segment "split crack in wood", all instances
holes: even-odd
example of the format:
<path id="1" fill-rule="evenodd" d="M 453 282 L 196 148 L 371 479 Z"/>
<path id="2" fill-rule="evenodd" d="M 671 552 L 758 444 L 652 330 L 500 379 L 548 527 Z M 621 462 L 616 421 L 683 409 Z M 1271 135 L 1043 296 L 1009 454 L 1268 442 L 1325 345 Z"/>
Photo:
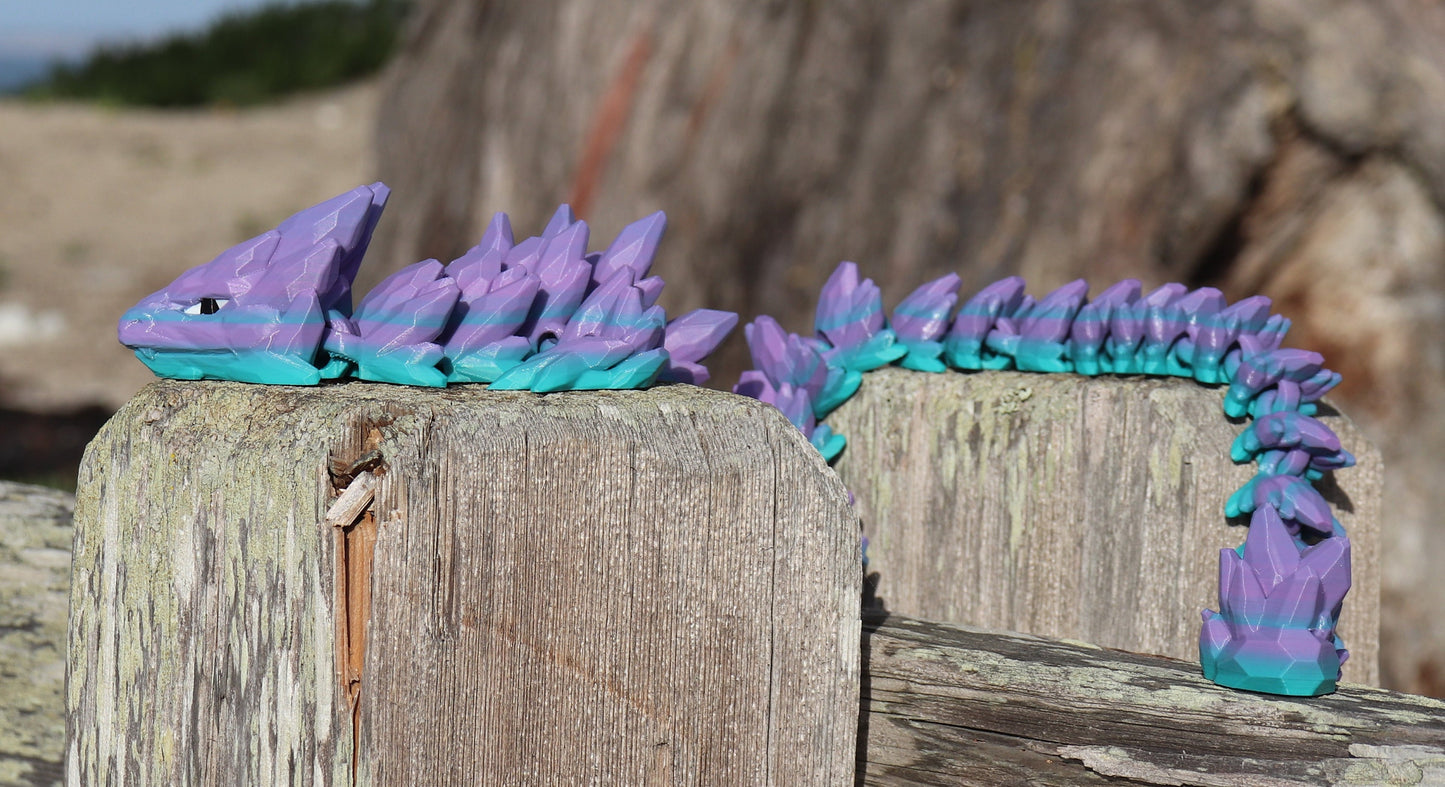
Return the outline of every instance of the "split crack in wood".
<path id="1" fill-rule="evenodd" d="M 327 511 L 323 521 L 336 533 L 337 599 L 337 663 L 339 676 L 352 718 L 353 740 L 353 784 L 357 773 L 360 739 L 360 700 L 371 599 L 371 572 L 377 533 L 377 522 L 373 510 L 379 474 L 386 470 L 379 451 L 374 449 L 365 453 L 341 472 L 332 469 L 333 484 L 346 484 Z"/>

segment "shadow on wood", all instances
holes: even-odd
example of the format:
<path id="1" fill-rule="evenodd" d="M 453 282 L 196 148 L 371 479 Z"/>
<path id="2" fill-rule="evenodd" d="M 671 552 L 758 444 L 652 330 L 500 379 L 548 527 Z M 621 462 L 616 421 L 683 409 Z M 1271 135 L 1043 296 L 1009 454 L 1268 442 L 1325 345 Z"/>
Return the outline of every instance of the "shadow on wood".
<path id="1" fill-rule="evenodd" d="M 64 783 L 65 705 L 64 697 L 65 647 L 73 496 L 53 489 L 0 481 L 0 784 L 57 785 Z"/>

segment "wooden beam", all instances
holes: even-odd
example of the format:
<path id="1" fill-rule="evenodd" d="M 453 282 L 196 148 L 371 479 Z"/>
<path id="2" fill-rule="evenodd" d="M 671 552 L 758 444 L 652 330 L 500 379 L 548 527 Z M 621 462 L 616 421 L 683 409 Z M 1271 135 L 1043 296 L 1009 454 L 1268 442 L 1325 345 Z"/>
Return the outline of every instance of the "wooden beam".
<path id="1" fill-rule="evenodd" d="M 856 723 L 860 581 L 857 519 L 836 476 L 778 411 L 757 401 L 687 386 L 545 395 L 461 387 L 439 390 L 356 383 L 308 388 L 161 381 L 145 389 L 102 430 L 84 460 L 77 503 L 70 660 L 71 780 L 78 783 L 215 784 L 667 783 L 807 784 L 851 781 Z"/>
<path id="2" fill-rule="evenodd" d="M 65 647 L 73 496 L 56 490 L 0 480 L 0 784 L 57 785 L 64 783 L 65 725 Z"/>
<path id="3" fill-rule="evenodd" d="M 1218 609 L 1219 550 L 1242 544 L 1246 529 L 1225 522 L 1224 500 L 1253 476 L 1254 466 L 1233 464 L 1229 447 L 1245 425 L 1226 418 L 1222 410 L 1223 389 L 1180 379 L 999 372 L 931 374 L 886 368 L 866 375 L 860 392 L 827 419 L 849 441 L 836 468 L 855 498 L 869 541 L 870 570 L 880 574 L 875 591 L 896 614 L 1086 641 L 1137 652 L 1197 660 L 1201 609 Z M 1383 477 L 1380 454 L 1348 419 L 1329 409 L 1321 417 L 1359 462 L 1317 484 L 1351 536 L 1354 581 L 1339 629 L 1352 655 L 1344 671 L 1345 680 L 1377 686 Z"/>
<path id="4" fill-rule="evenodd" d="M 1225 689 L 1203 679 L 1196 663 L 1101 648 L 1088 644 L 891 616 L 866 618 L 863 641 L 864 674 L 859 742 L 859 778 L 869 785 L 1075 785 L 1106 784 L 1277 787 L 1324 784 L 1352 785 L 1445 783 L 1445 701 L 1346 684 L 1333 694 L 1316 698 L 1286 698 Z"/>

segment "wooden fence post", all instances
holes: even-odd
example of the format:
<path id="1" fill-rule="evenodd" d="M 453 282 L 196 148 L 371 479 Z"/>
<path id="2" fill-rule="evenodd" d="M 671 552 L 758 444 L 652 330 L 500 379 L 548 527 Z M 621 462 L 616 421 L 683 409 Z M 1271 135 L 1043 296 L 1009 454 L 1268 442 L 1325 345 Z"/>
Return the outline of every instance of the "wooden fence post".
<path id="1" fill-rule="evenodd" d="M 880 573 L 877 591 L 889 611 L 913 617 L 1080 640 L 1108 647 L 1197 661 L 1201 609 L 1218 609 L 1218 550 L 1242 544 L 1246 528 L 1226 526 L 1223 510 L 1225 499 L 1254 475 L 1254 466 L 1231 463 L 1228 450 L 1244 423 L 1231 423 L 1222 412 L 1223 389 L 1172 378 L 1090 377 L 1009 372 L 931 374 L 886 368 L 866 375 L 860 392 L 827 419 L 849 442 L 835 467 L 855 497 L 869 542 L 870 570 Z M 1359 462 L 1318 485 L 1352 539 L 1353 587 L 1346 601 L 1340 629 L 1351 654 L 1342 677 L 1349 682 L 1378 685 L 1379 609 L 1382 472 L 1380 455 L 1348 419 L 1332 413 L 1321 417 Z"/>
<path id="2" fill-rule="evenodd" d="M 420 389 L 357 383 L 307 388 L 160 381 L 145 389 L 103 429 L 86 455 L 77 502 L 70 642 L 68 758 L 72 783 L 211 784 L 852 783 L 858 704 L 858 526 L 842 487 L 805 440 L 771 406 L 683 385 L 638 392 L 582 392 L 542 396 L 468 388 Z"/>

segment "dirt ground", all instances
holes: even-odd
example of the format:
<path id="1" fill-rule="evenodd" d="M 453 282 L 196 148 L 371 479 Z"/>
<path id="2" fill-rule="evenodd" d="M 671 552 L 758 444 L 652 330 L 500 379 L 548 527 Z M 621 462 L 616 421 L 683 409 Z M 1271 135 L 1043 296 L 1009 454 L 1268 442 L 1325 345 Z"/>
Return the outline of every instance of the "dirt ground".
<path id="1" fill-rule="evenodd" d="M 116 321 L 127 307 L 171 281 L 184 269 L 207 261 L 230 245 L 269 229 L 293 212 L 372 179 L 371 139 L 377 90 L 368 84 L 259 109 L 173 112 L 117 110 L 88 106 L 0 101 L 0 405 L 29 412 L 54 413 L 95 405 L 113 410 L 153 377 L 116 339 Z"/>

